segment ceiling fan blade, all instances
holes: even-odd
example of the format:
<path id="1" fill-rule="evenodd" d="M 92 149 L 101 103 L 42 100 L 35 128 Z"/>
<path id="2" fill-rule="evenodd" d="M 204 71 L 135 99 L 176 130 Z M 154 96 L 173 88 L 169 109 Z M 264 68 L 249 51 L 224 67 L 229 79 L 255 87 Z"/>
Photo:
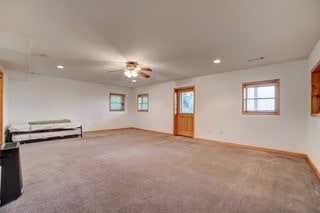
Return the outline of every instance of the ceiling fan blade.
<path id="1" fill-rule="evenodd" d="M 106 72 L 109 74 L 110 73 L 120 72 L 124 70 L 112 70 L 114 71 L 110 71 Z"/>
<path id="2" fill-rule="evenodd" d="M 150 75 L 144 73 L 140 71 L 139 73 L 138 71 L 138 74 L 145 78 L 150 78 Z"/>
<path id="3" fill-rule="evenodd" d="M 152 72 L 152 69 L 150 68 L 141 68 L 141 71 L 147 71 Z"/>

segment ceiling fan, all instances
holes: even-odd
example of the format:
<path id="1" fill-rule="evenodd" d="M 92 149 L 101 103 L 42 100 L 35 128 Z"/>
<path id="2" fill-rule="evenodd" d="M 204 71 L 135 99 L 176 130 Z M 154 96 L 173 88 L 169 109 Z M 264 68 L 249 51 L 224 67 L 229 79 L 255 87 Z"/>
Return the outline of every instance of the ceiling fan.
<path id="1" fill-rule="evenodd" d="M 125 70 L 124 71 L 124 75 L 128 78 L 135 78 L 139 75 L 145 78 L 150 78 L 150 75 L 145 73 L 146 72 L 152 72 L 152 69 L 150 68 L 144 67 L 140 67 L 138 62 L 133 61 L 130 61 L 126 62 Z M 115 71 L 109 71 L 108 73 L 118 72 L 124 70 L 117 70 Z"/>

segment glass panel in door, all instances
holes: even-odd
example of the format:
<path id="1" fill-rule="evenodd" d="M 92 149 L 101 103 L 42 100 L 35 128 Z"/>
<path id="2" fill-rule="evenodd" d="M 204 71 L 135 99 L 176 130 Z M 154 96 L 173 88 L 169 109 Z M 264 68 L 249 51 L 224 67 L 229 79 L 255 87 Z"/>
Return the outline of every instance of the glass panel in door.
<path id="1" fill-rule="evenodd" d="M 182 113 L 194 113 L 194 91 L 181 91 L 180 94 L 180 108 L 179 112 Z"/>

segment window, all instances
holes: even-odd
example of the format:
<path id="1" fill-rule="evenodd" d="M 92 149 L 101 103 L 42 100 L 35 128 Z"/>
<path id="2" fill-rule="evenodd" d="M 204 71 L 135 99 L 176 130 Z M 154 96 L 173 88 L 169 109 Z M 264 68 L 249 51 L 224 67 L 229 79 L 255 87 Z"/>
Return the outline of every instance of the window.
<path id="1" fill-rule="evenodd" d="M 279 79 L 274 79 L 276 80 L 272 80 L 253 82 L 243 83 L 242 86 L 243 93 L 242 104 L 242 114 L 250 114 L 273 115 L 279 115 L 280 107 L 280 96 L 279 83 Z"/>
<path id="2" fill-rule="evenodd" d="M 120 94 L 110 93 L 109 100 L 109 110 L 112 111 L 124 111 L 125 109 L 125 96 L 124 94 Z"/>
<path id="3" fill-rule="evenodd" d="M 184 91 L 180 92 L 180 113 L 193 113 L 194 111 L 194 91 Z"/>
<path id="4" fill-rule="evenodd" d="M 147 94 L 139 94 L 137 98 L 138 105 L 137 106 L 137 110 L 140 112 L 148 112 L 149 106 L 149 95 Z"/>

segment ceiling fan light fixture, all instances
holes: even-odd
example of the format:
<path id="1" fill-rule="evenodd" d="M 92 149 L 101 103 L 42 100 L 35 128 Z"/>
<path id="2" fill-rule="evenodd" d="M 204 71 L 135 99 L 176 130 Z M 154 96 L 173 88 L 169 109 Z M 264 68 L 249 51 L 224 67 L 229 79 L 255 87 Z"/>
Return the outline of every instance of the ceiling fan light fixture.
<path id="1" fill-rule="evenodd" d="M 125 73 L 124 73 L 126 77 L 131 78 L 132 76 L 132 75 L 131 71 L 127 70 L 126 69 Z"/>
<path id="2" fill-rule="evenodd" d="M 131 76 L 135 78 L 136 77 L 138 76 L 138 73 L 135 71 L 131 71 Z"/>
<path id="3" fill-rule="evenodd" d="M 126 70 L 124 73 L 126 77 L 130 78 L 134 78 L 138 76 L 138 72 L 134 70 Z"/>
<path id="4" fill-rule="evenodd" d="M 221 63 L 221 59 L 214 59 L 213 62 L 214 64 L 218 64 Z"/>
<path id="5" fill-rule="evenodd" d="M 130 79 L 138 77 L 139 75 L 144 78 L 150 78 L 150 75 L 143 72 L 152 72 L 152 69 L 147 67 L 143 67 L 141 68 L 137 62 L 129 61 L 125 63 L 127 64 L 126 65 L 124 69 L 125 70 L 119 70 L 111 71 L 107 72 L 110 73 L 115 72 L 122 71 L 125 77 Z"/>

